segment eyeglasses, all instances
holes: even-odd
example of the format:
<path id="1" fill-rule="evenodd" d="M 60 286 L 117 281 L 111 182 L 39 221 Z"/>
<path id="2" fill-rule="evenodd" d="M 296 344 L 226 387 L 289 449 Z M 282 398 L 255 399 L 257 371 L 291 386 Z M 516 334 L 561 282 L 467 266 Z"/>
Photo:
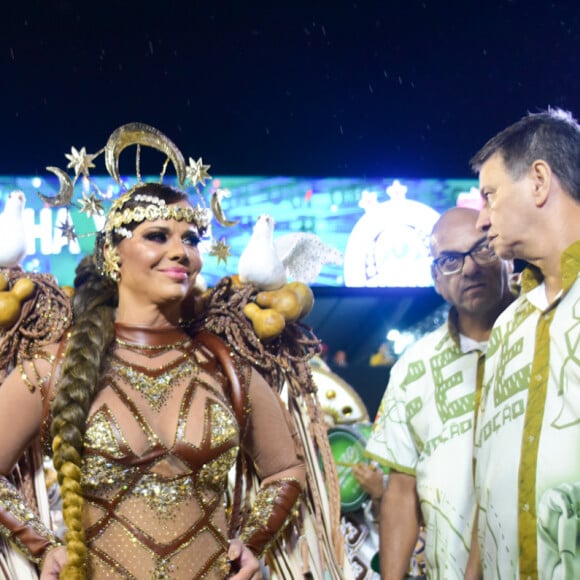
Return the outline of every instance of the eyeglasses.
<path id="1" fill-rule="evenodd" d="M 497 256 L 487 242 L 482 242 L 466 252 L 452 252 L 446 253 L 438 258 L 433 260 L 433 263 L 443 275 L 448 276 L 462 272 L 466 257 L 469 256 L 480 266 L 485 266 L 492 263 L 497 260 Z"/>

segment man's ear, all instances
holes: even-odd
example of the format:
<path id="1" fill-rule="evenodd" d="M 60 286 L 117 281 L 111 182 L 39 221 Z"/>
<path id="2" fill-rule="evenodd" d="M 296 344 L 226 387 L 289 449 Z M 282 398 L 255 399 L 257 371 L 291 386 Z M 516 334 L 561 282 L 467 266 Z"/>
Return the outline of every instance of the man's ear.
<path id="1" fill-rule="evenodd" d="M 536 207 L 540 207 L 544 206 L 548 199 L 550 192 L 552 183 L 553 175 L 550 165 L 545 161 L 540 158 L 532 163 L 530 170 L 530 176 L 533 186 L 532 196 L 533 195 Z"/>
<path id="2" fill-rule="evenodd" d="M 436 265 L 433 262 L 431 265 L 431 275 L 434 283 L 434 287 L 436 291 L 440 296 L 441 294 L 440 288 L 439 286 L 440 274 L 437 269 Z"/>

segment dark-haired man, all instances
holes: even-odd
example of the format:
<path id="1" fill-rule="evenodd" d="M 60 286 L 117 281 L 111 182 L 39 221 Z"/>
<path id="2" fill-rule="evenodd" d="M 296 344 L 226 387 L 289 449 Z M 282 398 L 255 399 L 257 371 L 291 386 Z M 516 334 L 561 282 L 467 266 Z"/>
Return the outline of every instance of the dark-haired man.
<path id="1" fill-rule="evenodd" d="M 580 126 L 568 112 L 553 109 L 540 113 L 530 114 L 493 137 L 473 158 L 472 167 L 479 173 L 480 189 L 484 202 L 478 223 L 494 251 L 504 259 L 520 258 L 529 264 L 522 276 L 522 295 L 498 319 L 491 335 L 485 370 L 484 391 L 476 433 L 476 486 L 479 505 L 478 542 L 484 576 L 492 578 L 580 578 L 579 518 L 580 508 L 580 281 Z"/>

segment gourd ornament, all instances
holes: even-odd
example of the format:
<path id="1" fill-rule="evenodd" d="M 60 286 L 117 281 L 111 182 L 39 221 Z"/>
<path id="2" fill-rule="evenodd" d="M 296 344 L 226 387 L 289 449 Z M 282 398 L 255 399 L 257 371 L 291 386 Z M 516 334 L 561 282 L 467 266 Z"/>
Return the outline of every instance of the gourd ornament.
<path id="1" fill-rule="evenodd" d="M 298 319 L 304 318 L 312 310 L 314 303 L 314 296 L 310 286 L 302 282 L 294 281 L 287 284 L 285 287 L 295 293 L 297 296 L 301 305 L 301 310 Z"/>
<path id="2" fill-rule="evenodd" d="M 8 282 L 4 276 L 0 274 L 0 328 L 5 329 L 9 328 L 18 321 L 21 311 L 22 303 L 32 296 L 35 290 L 35 285 L 33 281 L 24 277 L 17 280 L 11 289 L 8 289 Z"/>
<path id="3" fill-rule="evenodd" d="M 262 309 L 255 302 L 248 302 L 243 309 L 243 313 L 252 323 L 255 332 L 260 340 L 267 342 L 280 334 L 284 329 L 286 322 L 282 314 L 271 308 Z"/>
<path id="4" fill-rule="evenodd" d="M 258 305 L 263 308 L 271 308 L 280 313 L 284 318 L 286 322 L 292 322 L 298 319 L 302 310 L 302 306 L 296 293 L 284 287 L 274 291 L 265 291 L 258 293 L 255 300 Z"/>
<path id="5" fill-rule="evenodd" d="M 292 282 L 277 290 L 260 292 L 256 295 L 255 302 L 248 302 L 243 310 L 244 315 L 252 322 L 255 332 L 260 339 L 267 342 L 280 334 L 284 329 L 287 323 L 292 323 L 306 315 L 311 309 L 314 301 L 312 292 L 307 285 L 299 282 Z"/>

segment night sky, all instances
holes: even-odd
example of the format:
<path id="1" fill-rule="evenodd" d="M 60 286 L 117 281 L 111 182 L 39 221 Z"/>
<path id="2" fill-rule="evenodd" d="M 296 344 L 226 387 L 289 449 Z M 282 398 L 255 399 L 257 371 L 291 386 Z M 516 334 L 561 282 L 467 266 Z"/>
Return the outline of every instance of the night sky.
<path id="1" fill-rule="evenodd" d="M 72 145 L 95 153 L 119 124 L 139 120 L 156 126 L 173 139 L 186 155 L 202 156 L 214 175 L 286 175 L 309 176 L 470 177 L 468 159 L 490 135 L 529 112 L 557 105 L 580 115 L 580 9 L 577 1 L 529 2 L 520 0 L 492 2 L 425 0 L 380 1 L 204 1 L 78 2 L 44 0 L 3 5 L 0 62 L 2 73 L 1 109 L 3 145 L 0 174 L 42 174 L 46 165 L 64 166 Z"/>

